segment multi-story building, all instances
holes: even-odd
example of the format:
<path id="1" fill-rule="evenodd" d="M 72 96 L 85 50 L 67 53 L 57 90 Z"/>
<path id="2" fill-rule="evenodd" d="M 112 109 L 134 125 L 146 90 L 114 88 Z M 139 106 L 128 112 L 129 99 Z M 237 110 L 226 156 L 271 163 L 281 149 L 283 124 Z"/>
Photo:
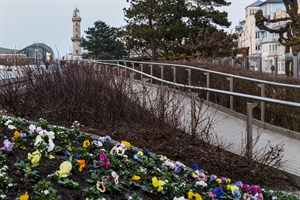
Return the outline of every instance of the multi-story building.
<path id="1" fill-rule="evenodd" d="M 285 8 L 284 4 L 282 0 L 270 0 L 262 1 L 258 0 L 245 8 L 245 19 L 236 29 L 240 36 L 238 42 L 238 47 L 242 48 L 245 47 L 249 47 L 249 58 L 250 66 L 252 66 L 257 70 L 261 67 L 261 71 L 270 71 L 271 66 L 275 64 L 277 73 L 284 73 L 284 69 L 285 51 L 284 47 L 278 41 L 278 35 L 262 30 L 258 29 L 255 24 L 255 15 L 258 10 L 262 10 L 265 17 L 273 19 L 285 13 Z M 282 22 L 275 23 L 269 24 L 270 28 L 274 28 L 280 26 Z"/>

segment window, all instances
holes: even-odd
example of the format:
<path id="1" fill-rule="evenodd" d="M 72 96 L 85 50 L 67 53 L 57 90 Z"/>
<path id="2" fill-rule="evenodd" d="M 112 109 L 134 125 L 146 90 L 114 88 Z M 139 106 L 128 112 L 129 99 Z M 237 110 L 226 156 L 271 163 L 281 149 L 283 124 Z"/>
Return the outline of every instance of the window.
<path id="1" fill-rule="evenodd" d="M 76 54 L 78 54 L 78 50 L 76 50 Z"/>
<path id="2" fill-rule="evenodd" d="M 261 50 L 261 45 L 256 45 L 255 50 Z"/>
<path id="3" fill-rule="evenodd" d="M 256 32 L 255 38 L 260 38 L 260 32 Z"/>

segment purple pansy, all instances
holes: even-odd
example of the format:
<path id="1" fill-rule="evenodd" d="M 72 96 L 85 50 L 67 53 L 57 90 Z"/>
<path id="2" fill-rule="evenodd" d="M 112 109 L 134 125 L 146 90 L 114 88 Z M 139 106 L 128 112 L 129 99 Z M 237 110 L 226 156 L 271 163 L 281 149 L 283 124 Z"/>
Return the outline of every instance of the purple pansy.
<path id="1" fill-rule="evenodd" d="M 15 144 L 11 142 L 7 139 L 5 140 L 4 140 L 3 144 L 5 145 L 1 148 L 0 149 L 2 151 L 12 151 L 14 145 Z"/>

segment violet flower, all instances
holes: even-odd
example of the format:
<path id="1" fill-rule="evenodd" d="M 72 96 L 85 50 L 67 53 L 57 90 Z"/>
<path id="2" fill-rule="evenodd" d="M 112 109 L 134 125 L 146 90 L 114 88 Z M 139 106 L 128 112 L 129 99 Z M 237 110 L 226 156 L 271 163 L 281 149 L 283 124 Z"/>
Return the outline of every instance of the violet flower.
<path id="1" fill-rule="evenodd" d="M 3 143 L 4 145 L 4 146 L 0 148 L 1 151 L 12 151 L 14 144 L 15 143 L 10 142 L 7 138 L 6 141 L 5 139 Z"/>

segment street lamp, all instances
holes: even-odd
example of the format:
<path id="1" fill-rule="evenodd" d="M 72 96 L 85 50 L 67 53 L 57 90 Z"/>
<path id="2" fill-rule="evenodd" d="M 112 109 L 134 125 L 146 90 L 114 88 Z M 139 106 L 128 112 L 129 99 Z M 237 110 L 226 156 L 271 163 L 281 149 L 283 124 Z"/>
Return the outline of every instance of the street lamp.
<path id="1" fill-rule="evenodd" d="M 15 45 L 14 58 L 14 66 L 16 66 L 16 45 Z"/>

